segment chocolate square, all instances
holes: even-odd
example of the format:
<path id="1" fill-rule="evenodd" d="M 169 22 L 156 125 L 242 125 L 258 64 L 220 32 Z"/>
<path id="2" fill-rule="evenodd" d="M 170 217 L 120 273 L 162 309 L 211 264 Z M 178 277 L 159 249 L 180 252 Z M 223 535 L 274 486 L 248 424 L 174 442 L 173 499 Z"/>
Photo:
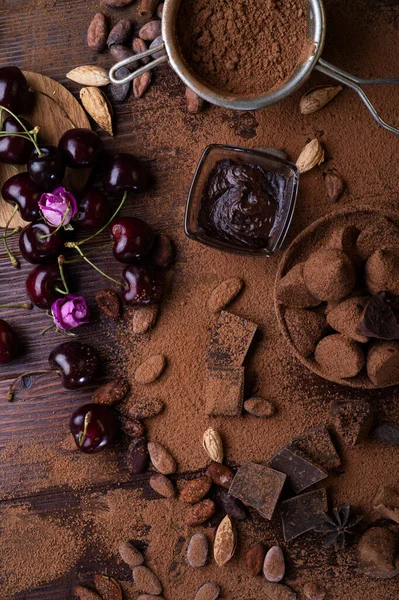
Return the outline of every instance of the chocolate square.
<path id="1" fill-rule="evenodd" d="M 341 460 L 335 448 L 330 435 L 326 427 L 320 426 L 321 427 L 312 428 L 306 431 L 302 434 L 293 438 L 289 446 L 295 453 L 305 458 L 318 467 L 326 472 L 338 468 L 341 464 Z"/>
<path id="2" fill-rule="evenodd" d="M 205 409 L 207 415 L 214 416 L 241 416 L 244 397 L 244 367 L 216 365 L 207 369 L 207 377 L 204 394 L 205 398 Z"/>
<path id="3" fill-rule="evenodd" d="M 229 490 L 229 494 L 240 500 L 244 501 L 254 508 L 263 516 L 268 519 L 271 519 L 282 490 L 286 477 L 286 475 L 263 465 L 247 462 L 238 469 Z"/>
<path id="4" fill-rule="evenodd" d="M 324 479 L 328 476 L 326 472 L 320 469 L 305 458 L 300 456 L 287 446 L 274 454 L 269 462 L 270 467 L 287 475 L 287 479 L 294 491 L 298 493 Z"/>
<path id="5" fill-rule="evenodd" d="M 208 364 L 233 364 L 240 367 L 243 363 L 257 329 L 257 325 L 245 319 L 226 311 L 222 311 L 216 324 L 211 334 L 211 338 L 208 347 Z"/>
<path id="6" fill-rule="evenodd" d="M 311 530 L 316 526 L 321 523 L 323 519 L 322 514 L 328 511 L 327 498 L 327 494 L 325 489 L 321 489 L 305 493 L 285 501 L 281 503 L 281 516 L 284 539 L 286 541 L 290 541 Z"/>
<path id="7" fill-rule="evenodd" d="M 330 406 L 330 410 L 335 430 L 347 445 L 352 446 L 366 439 L 371 429 L 373 421 L 373 413 L 371 405 L 366 400 L 355 400 L 357 401 L 343 402 L 333 401 Z"/>

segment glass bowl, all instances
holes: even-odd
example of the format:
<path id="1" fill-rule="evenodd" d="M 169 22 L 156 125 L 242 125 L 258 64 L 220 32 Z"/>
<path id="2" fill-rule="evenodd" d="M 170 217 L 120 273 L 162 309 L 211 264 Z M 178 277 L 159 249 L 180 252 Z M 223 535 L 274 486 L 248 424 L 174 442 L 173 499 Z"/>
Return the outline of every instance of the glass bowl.
<path id="1" fill-rule="evenodd" d="M 294 164 L 276 155 L 272 154 L 272 150 L 252 149 L 221 145 L 210 145 L 204 151 L 196 169 L 190 189 L 187 202 L 185 216 L 185 232 L 188 237 L 213 248 L 223 251 L 242 255 L 272 257 L 281 247 L 287 234 L 294 212 L 298 188 L 299 172 Z M 277 209 L 277 213 L 274 225 L 265 247 L 250 248 L 240 244 L 218 239 L 205 232 L 199 225 L 199 215 L 203 197 L 203 193 L 207 179 L 215 164 L 222 160 L 231 160 L 248 164 L 256 164 L 268 171 L 283 176 L 285 182 L 281 204 Z"/>

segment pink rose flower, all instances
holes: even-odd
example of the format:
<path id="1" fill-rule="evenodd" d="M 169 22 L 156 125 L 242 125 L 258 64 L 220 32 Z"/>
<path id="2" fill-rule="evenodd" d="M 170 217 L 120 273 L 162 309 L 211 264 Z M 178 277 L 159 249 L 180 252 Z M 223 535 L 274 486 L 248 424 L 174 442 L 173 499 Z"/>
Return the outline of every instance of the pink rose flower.
<path id="1" fill-rule="evenodd" d="M 64 187 L 60 186 L 51 193 L 43 193 L 38 204 L 41 212 L 46 221 L 51 225 L 57 227 L 61 225 L 67 225 L 78 211 L 78 207 L 77 202 L 73 194 L 65 189 Z"/>
<path id="2" fill-rule="evenodd" d="M 84 297 L 67 294 L 62 298 L 58 299 L 52 304 L 51 309 L 52 314 L 56 327 L 66 331 L 80 326 L 90 321 L 90 314 L 89 309 L 85 300 Z"/>

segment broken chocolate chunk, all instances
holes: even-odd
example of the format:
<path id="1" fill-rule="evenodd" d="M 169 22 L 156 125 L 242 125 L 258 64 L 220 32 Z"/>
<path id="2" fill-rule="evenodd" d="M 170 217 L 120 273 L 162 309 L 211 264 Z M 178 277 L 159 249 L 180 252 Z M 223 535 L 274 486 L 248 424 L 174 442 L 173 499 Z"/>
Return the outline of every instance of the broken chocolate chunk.
<path id="1" fill-rule="evenodd" d="M 358 328 L 357 332 L 370 338 L 375 338 L 389 340 L 395 340 L 399 339 L 399 324 L 392 306 L 385 292 L 381 292 L 372 296 L 364 309 Z"/>
<path id="2" fill-rule="evenodd" d="M 373 508 L 379 512 L 382 516 L 395 522 L 399 524 L 399 493 L 388 487 L 384 486 L 379 489 L 377 494 L 373 500 Z"/>
<path id="3" fill-rule="evenodd" d="M 244 397 L 244 367 L 216 365 L 212 367 L 208 367 L 204 394 L 205 396 L 205 409 L 207 415 L 214 416 L 239 416 L 242 412 Z"/>
<path id="4" fill-rule="evenodd" d="M 345 402 L 338 402 L 334 400 L 330 406 L 330 410 L 336 431 L 348 446 L 353 446 L 363 441 L 367 438 L 371 428 L 373 420 L 373 413 L 371 405 L 366 400 L 360 400 Z"/>
<path id="5" fill-rule="evenodd" d="M 323 426 L 309 429 L 299 436 L 294 437 L 289 447 L 297 454 L 304 457 L 319 468 L 327 472 L 337 468 L 341 465 L 341 461 L 334 446 L 327 428 Z"/>
<path id="6" fill-rule="evenodd" d="M 306 459 L 296 454 L 293 450 L 286 446 L 281 449 L 274 454 L 269 462 L 270 467 L 287 475 L 287 480 L 295 492 L 298 493 L 320 481 L 327 477 L 327 473 L 323 471 Z"/>
<path id="7" fill-rule="evenodd" d="M 286 478 L 285 474 L 274 470 L 266 466 L 249 462 L 245 462 L 238 470 L 229 489 L 229 494 L 253 507 L 263 516 L 268 519 L 271 519 L 282 490 Z"/>
<path id="8" fill-rule="evenodd" d="M 285 501 L 281 505 L 281 517 L 283 530 L 284 540 L 289 541 L 313 529 L 323 521 L 324 513 L 328 511 L 326 489 L 320 489 L 305 493 Z"/>
<path id="9" fill-rule="evenodd" d="M 392 422 L 385 421 L 378 424 L 375 428 L 373 432 L 373 436 L 378 440 L 384 443 L 391 445 L 399 445 L 399 424 Z"/>
<path id="10" fill-rule="evenodd" d="M 208 346 L 208 363 L 212 365 L 215 364 L 223 364 L 241 366 L 243 363 L 257 329 L 257 325 L 245 319 L 226 311 L 222 311 L 212 332 L 210 342 Z"/>

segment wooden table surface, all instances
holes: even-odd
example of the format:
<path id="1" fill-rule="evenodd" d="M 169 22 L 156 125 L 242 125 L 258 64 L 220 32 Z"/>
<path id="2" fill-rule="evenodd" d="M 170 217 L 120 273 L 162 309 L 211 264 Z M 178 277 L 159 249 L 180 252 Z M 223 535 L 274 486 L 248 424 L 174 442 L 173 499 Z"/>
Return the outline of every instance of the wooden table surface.
<path id="1" fill-rule="evenodd" d="M 185 120 L 184 88 L 169 67 L 162 67 L 156 75 L 156 84 L 145 99 L 135 102 L 131 99 L 115 108 L 116 137 L 111 138 L 104 133 L 107 148 L 130 151 L 142 157 L 156 174 L 158 184 L 151 195 L 135 201 L 135 215 L 146 218 L 164 232 L 173 233 L 178 227 L 181 232 L 185 196 L 196 161 L 192 155 L 185 157 L 185 148 L 172 138 L 167 139 L 159 133 L 169 111 L 179 111 Z M 66 79 L 65 74 L 73 67 L 84 64 L 110 65 L 110 57 L 96 54 L 86 47 L 86 30 L 93 14 L 99 10 L 99 0 L 0 0 L 0 65 L 15 65 L 53 77 L 78 96 L 79 86 Z M 76 405 L 76 393 L 62 390 L 56 377 L 25 378 L 23 389 L 18 390 L 16 403 L 9 404 L 5 401 L 6 391 L 13 378 L 27 370 L 39 368 L 46 364 L 49 351 L 61 339 L 53 331 L 43 337 L 40 332 L 48 323 L 48 317 L 39 310 L 26 314 L 10 310 L 1 313 L 15 328 L 21 338 L 22 356 L 0 370 L 0 447 L 15 439 L 35 440 L 38 431 L 52 433 L 65 429 L 72 407 Z M 348 68 L 357 68 L 358 74 L 368 75 L 378 64 L 380 69 L 374 76 L 398 76 L 397 62 L 392 60 L 393 50 L 378 59 L 374 54 L 384 54 L 384 39 L 369 49 L 367 43 L 376 11 L 384 15 L 392 43 L 399 14 L 398 0 L 357 0 L 353 3 L 346 0 L 328 0 L 326 4 L 329 31 L 325 56 Z M 298 95 L 282 105 L 281 109 L 272 108 L 270 124 L 258 128 L 257 113 L 235 114 L 217 109 L 209 111 L 206 118 L 230 124 L 232 142 L 258 146 L 278 145 L 281 137 L 283 147 L 288 147 L 292 128 L 302 128 L 303 140 L 315 133 L 314 125 L 298 125 L 298 120 L 291 115 L 298 100 Z M 385 190 L 390 202 L 397 192 L 397 140 L 392 136 L 383 137 L 356 98 L 350 121 L 374 132 L 379 148 L 385 142 L 392 150 L 386 150 L 384 157 L 374 157 L 373 148 L 354 140 L 359 163 L 364 166 L 371 158 L 378 163 L 370 178 L 370 192 L 379 198 Z M 0 505 L 21 500 L 29 502 L 39 511 L 56 511 L 66 506 L 73 507 L 74 496 L 62 487 L 30 496 L 25 494 L 21 486 L 15 494 L 12 489 L 12 467 L 2 466 Z M 0 248 L 0 295 L 2 304 L 25 299 L 24 281 L 31 266 L 24 262 L 20 271 L 13 270 Z M 21 593 L 16 597 L 26 600 L 64 600 L 71 597 L 74 572 L 59 582 L 46 585 L 37 590 Z M 90 300 L 103 283 L 90 269 L 79 269 L 79 287 Z M 329 131 L 326 135 L 331 146 L 345 154 L 345 124 L 338 116 L 335 120 L 336 132 Z M 108 325 L 103 320 L 86 328 L 79 338 L 101 344 Z M 294 228 L 292 235 L 324 212 L 324 208 L 302 211 Z M 113 19 L 135 15 L 135 1 L 132 7 L 120 11 L 104 8 Z M 379 107 L 383 107 L 391 91 L 382 90 L 373 92 Z M 96 259 L 116 275 L 120 270 L 115 264 L 108 264 L 104 251 Z M 353 28 L 360 28 L 364 35 L 363 45 L 359 46 L 352 38 Z M 397 104 L 394 111 L 391 102 L 384 113 L 388 118 L 399 120 Z M 183 244 L 176 268 L 177 272 L 188 255 Z M 175 202 L 169 202 L 167 210 L 163 210 L 163 199 L 174 195 Z M 81 402 L 90 397 L 90 389 L 78 394 Z M 183 164 L 185 174 L 181 181 L 175 176 Z M 118 476 L 100 489 L 117 485 Z M 329 385 L 318 382 L 319 390 L 330 390 Z M 359 177 L 367 177 L 367 169 L 361 166 Z M 195 139 L 197 125 L 192 120 L 191 131 Z M 115 367 L 111 360 L 106 364 L 110 373 Z M 391 399 L 395 392 L 389 389 L 384 396 Z M 386 160 L 392 160 L 391 172 L 386 168 Z M 396 57 L 399 50 L 399 38 L 396 37 Z M 276 131 L 276 123 L 282 123 L 281 131 Z M 136 485 L 141 483 L 132 481 L 125 485 Z M 306 379 L 305 371 L 301 370 L 301 376 Z M 87 556 L 87 566 L 93 557 Z M 216 131 L 214 141 L 219 141 Z M 362 201 L 354 195 L 352 199 Z"/>

